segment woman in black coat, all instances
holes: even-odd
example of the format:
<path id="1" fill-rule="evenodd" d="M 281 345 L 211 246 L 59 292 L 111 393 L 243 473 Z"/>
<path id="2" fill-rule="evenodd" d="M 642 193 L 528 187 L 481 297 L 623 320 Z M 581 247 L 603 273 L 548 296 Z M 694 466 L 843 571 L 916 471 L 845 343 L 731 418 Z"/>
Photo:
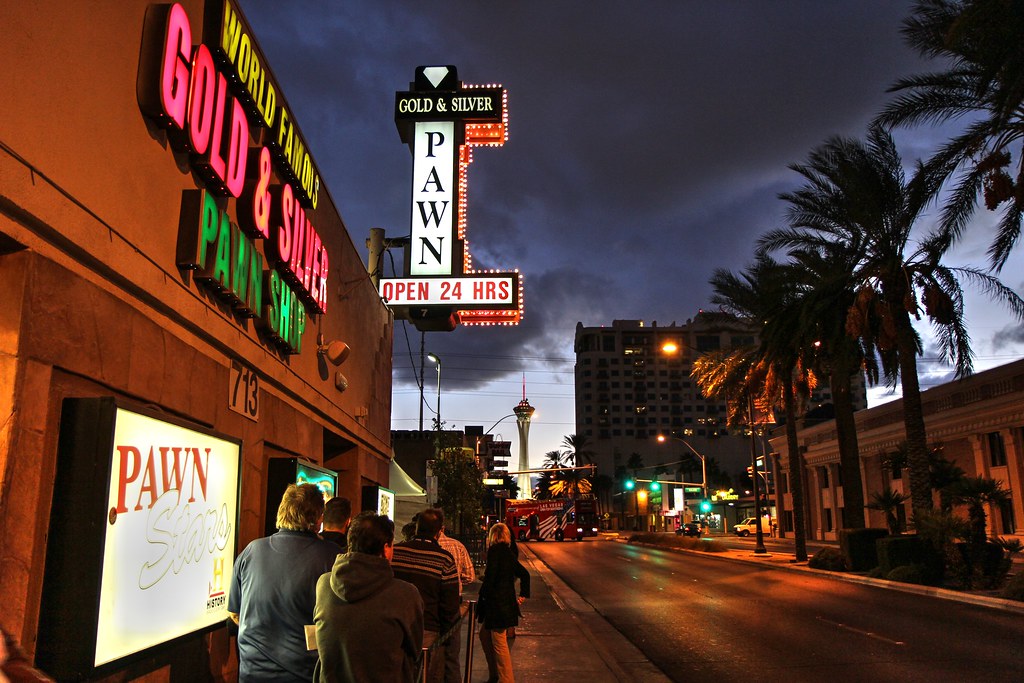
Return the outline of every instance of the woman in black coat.
<path id="1" fill-rule="evenodd" d="M 483 625 L 479 636 L 488 666 L 489 676 L 488 683 L 514 683 L 508 636 L 517 624 L 520 614 L 519 605 L 530 596 L 530 575 L 519 562 L 511 547 L 511 533 L 504 523 L 497 523 L 489 530 L 486 568 L 478 599 L 478 619 Z M 515 580 L 518 576 L 520 580 L 520 596 L 516 597 Z"/>

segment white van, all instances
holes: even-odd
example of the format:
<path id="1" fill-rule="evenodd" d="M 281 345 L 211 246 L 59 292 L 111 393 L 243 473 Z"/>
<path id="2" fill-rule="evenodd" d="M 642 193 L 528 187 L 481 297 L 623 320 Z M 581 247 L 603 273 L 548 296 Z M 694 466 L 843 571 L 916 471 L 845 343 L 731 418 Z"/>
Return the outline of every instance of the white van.
<path id="1" fill-rule="evenodd" d="M 738 524 L 734 525 L 734 531 L 738 536 L 745 537 L 757 532 L 757 518 L 753 517 L 747 517 Z M 761 517 L 761 526 L 762 534 L 770 535 L 772 530 L 769 517 Z"/>

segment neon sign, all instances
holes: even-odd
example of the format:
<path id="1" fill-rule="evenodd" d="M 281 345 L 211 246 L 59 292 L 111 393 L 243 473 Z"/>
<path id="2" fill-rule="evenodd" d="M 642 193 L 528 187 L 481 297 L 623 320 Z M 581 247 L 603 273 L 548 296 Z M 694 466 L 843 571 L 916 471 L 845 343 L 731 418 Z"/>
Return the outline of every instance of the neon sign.
<path id="1" fill-rule="evenodd" d="M 517 324 L 522 317 L 522 284 L 518 273 L 482 272 L 474 271 L 466 239 L 467 181 L 473 146 L 502 146 L 507 138 L 507 92 L 500 86 L 467 86 L 460 82 L 454 66 L 418 66 L 411 91 L 396 93 L 395 118 L 402 140 L 410 146 L 414 157 L 411 203 L 411 235 L 406 254 L 404 278 L 380 279 L 379 292 L 398 316 L 413 319 L 419 329 L 436 329 L 427 317 L 413 318 L 411 311 L 455 312 L 446 330 L 458 323 L 482 325 Z"/>
<path id="2" fill-rule="evenodd" d="M 237 11 L 225 0 L 220 11 L 207 11 L 206 32 L 216 39 L 194 47 L 188 15 L 180 4 L 151 6 L 147 11 L 137 91 L 141 112 L 167 130 L 168 141 L 177 152 L 189 154 L 190 165 L 202 179 L 206 189 L 186 192 L 182 201 L 177 258 L 178 267 L 195 272 L 195 280 L 232 305 L 239 318 L 254 318 L 263 337 L 287 353 L 300 353 L 307 315 L 324 315 L 327 307 L 328 253 L 306 210 L 316 208 L 321 179 L 305 143 L 265 65 L 265 60 Z M 222 197 L 234 198 L 235 217 L 230 212 L 231 204 Z M 276 183 L 275 167 L 284 181 Z M 266 142 L 249 148 L 251 140 Z"/>
<path id="3" fill-rule="evenodd" d="M 280 90 L 274 83 L 256 42 L 244 25 L 239 14 L 229 1 L 225 0 L 221 13 L 208 13 L 207 36 L 219 35 L 219 56 L 233 68 L 241 86 L 242 96 L 270 132 L 266 142 L 282 164 L 287 178 L 295 183 L 304 201 L 316 209 L 320 184 L 320 175 L 308 151 L 308 147 L 283 101 L 279 105 L 277 94 Z"/>

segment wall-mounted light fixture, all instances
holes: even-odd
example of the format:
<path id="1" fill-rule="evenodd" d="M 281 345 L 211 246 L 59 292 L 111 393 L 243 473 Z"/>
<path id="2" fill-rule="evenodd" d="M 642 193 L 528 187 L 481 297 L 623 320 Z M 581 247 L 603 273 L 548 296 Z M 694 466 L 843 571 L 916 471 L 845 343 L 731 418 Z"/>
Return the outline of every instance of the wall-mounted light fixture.
<path id="1" fill-rule="evenodd" d="M 346 343 L 337 340 L 326 342 L 322 333 L 317 334 L 317 353 L 321 379 L 327 380 L 329 375 L 327 363 L 337 367 L 344 363 L 350 352 L 350 348 Z M 334 383 L 337 390 L 343 393 L 348 387 L 348 379 L 338 370 L 334 377 Z"/>
<path id="2" fill-rule="evenodd" d="M 350 347 L 345 343 L 337 340 L 325 343 L 324 334 L 318 334 L 317 339 L 317 353 L 335 366 L 340 366 L 347 358 L 350 352 Z"/>

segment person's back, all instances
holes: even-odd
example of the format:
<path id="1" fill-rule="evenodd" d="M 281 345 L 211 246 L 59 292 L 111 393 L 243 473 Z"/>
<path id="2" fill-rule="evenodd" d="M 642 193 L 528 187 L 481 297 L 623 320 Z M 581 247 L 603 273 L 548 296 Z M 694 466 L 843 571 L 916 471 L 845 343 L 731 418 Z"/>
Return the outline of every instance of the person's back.
<path id="1" fill-rule="evenodd" d="M 313 485 L 291 485 L 284 494 L 278 516 L 278 532 L 269 537 L 253 540 L 236 559 L 228 608 L 238 625 L 239 681 L 298 681 L 309 682 L 317 659 L 317 654 L 307 649 L 304 627 L 312 622 L 316 583 L 323 573 L 330 570 L 340 550 L 337 545 L 320 539 L 314 531 L 319 525 L 323 507 L 322 493 Z"/>
<path id="2" fill-rule="evenodd" d="M 451 554 L 455 562 L 459 577 L 460 611 L 462 607 L 461 602 L 461 596 L 466 586 L 476 580 L 475 568 L 466 548 L 461 542 L 447 535 L 445 529 L 443 511 L 438 509 L 442 527 L 438 540 L 441 547 Z M 462 659 L 460 655 L 461 643 L 459 637 L 449 639 L 445 646 L 446 654 L 445 679 L 446 683 L 459 683 L 463 680 L 462 669 Z"/>
<path id="3" fill-rule="evenodd" d="M 394 577 L 389 561 L 393 540 L 393 526 L 388 518 L 371 513 L 362 513 L 356 517 L 351 526 L 349 552 L 338 557 L 331 572 L 322 576 L 317 583 L 314 617 L 317 644 L 320 655 L 313 680 L 325 683 L 347 681 L 391 683 L 397 681 L 412 682 L 423 639 L 423 602 L 416 587 Z"/>
<path id="4" fill-rule="evenodd" d="M 430 509 L 422 511 L 418 517 L 416 539 L 394 545 L 392 565 L 396 577 L 413 584 L 419 591 L 424 604 L 425 645 L 430 646 L 458 622 L 460 597 L 458 572 L 453 557 L 439 545 L 437 539 L 441 530 L 440 517 L 435 510 Z M 431 654 L 428 681 L 441 681 L 444 677 L 444 660 L 446 653 L 443 646 L 437 646 Z"/>

